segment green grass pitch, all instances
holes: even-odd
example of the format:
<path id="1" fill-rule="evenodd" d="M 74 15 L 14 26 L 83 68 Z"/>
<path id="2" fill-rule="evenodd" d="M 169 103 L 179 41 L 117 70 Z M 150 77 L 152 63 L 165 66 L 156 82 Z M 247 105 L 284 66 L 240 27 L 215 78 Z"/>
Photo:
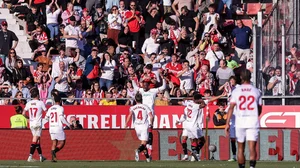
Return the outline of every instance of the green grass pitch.
<path id="1" fill-rule="evenodd" d="M 225 168 L 237 168 L 237 162 L 217 161 L 202 161 L 198 162 L 178 161 L 154 161 L 150 163 L 147 163 L 144 161 L 137 162 L 133 161 L 58 161 L 57 163 L 53 163 L 49 161 L 46 161 L 42 163 L 38 162 L 29 163 L 25 161 L 0 161 L 0 168 L 14 168 L 18 167 L 23 168 L 37 168 L 41 167 L 54 168 L 63 168 L 67 167 L 74 168 L 87 168 L 91 167 L 96 168 L 220 168 L 218 167 Z M 256 168 L 300 168 L 300 162 L 266 162 L 260 161 L 262 162 L 257 162 Z M 249 163 L 248 161 L 246 167 L 249 167 Z"/>

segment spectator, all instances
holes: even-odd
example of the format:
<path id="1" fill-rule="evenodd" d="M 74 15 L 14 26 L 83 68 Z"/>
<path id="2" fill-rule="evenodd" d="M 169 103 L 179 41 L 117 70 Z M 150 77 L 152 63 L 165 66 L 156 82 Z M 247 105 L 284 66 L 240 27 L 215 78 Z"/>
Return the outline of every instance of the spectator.
<path id="1" fill-rule="evenodd" d="M 65 63 L 62 61 L 60 61 L 59 64 L 59 73 L 54 77 L 55 83 L 56 81 L 55 88 L 55 89 L 59 91 L 59 93 L 60 97 L 64 98 L 67 97 L 67 92 L 69 92 L 70 86 L 69 84 L 71 83 L 70 70 L 66 71 L 65 68 Z"/>
<path id="2" fill-rule="evenodd" d="M 181 33 L 178 39 L 177 38 L 178 42 L 178 52 L 181 53 L 181 59 L 185 59 L 189 50 L 193 50 L 191 48 L 191 44 L 193 39 L 191 39 L 191 38 L 187 33 L 186 29 L 182 29 L 181 32 Z"/>
<path id="3" fill-rule="evenodd" d="M 191 69 L 189 67 L 189 62 L 187 60 L 183 61 L 182 67 L 182 71 L 180 71 L 177 73 L 177 77 L 180 79 L 180 89 L 182 90 L 186 90 L 187 94 L 188 93 L 194 88 L 194 74 L 197 69 L 198 69 L 199 63 L 198 57 L 197 57 L 195 62 L 195 66 Z"/>
<path id="4" fill-rule="evenodd" d="M 170 104 L 173 105 L 182 105 L 182 100 L 181 102 L 182 97 L 187 97 L 188 94 L 187 93 L 185 89 L 181 90 L 179 87 L 175 87 L 173 84 L 171 91 L 170 92 L 171 101 L 170 99 Z"/>
<path id="5" fill-rule="evenodd" d="M 41 100 L 45 103 L 46 103 L 48 96 L 49 88 L 51 84 L 52 80 L 52 78 L 50 74 L 51 68 L 49 68 L 48 72 L 41 76 L 39 80 L 41 80 L 38 83 L 37 87 L 39 91 L 40 100 Z"/>
<path id="6" fill-rule="evenodd" d="M 29 7 L 36 7 L 36 10 L 40 12 L 40 10 L 43 15 L 47 14 L 46 13 L 46 0 L 29 0 Z M 45 19 L 44 17 L 43 19 Z"/>
<path id="7" fill-rule="evenodd" d="M 5 56 L 8 56 L 10 49 L 15 49 L 17 47 L 18 43 L 18 39 L 14 32 L 11 31 L 7 29 L 8 27 L 8 25 L 6 21 L 2 21 L 1 24 L 2 31 L 0 31 L 0 55 L 3 63 L 4 61 L 5 63 Z"/>
<path id="8" fill-rule="evenodd" d="M 112 59 L 110 54 L 106 52 L 107 53 L 104 53 L 101 63 L 101 74 L 99 82 L 101 87 L 106 86 L 107 89 L 110 88 L 113 82 L 114 74 L 114 70 L 116 66 L 116 64 L 115 60 Z"/>
<path id="9" fill-rule="evenodd" d="M 179 62 L 179 59 L 177 55 L 175 54 L 174 53 L 171 57 L 171 62 L 166 65 L 167 75 L 168 73 L 168 78 L 173 84 L 174 85 L 178 86 L 180 85 L 180 81 L 176 76 L 178 72 L 182 70 L 182 66 Z"/>
<path id="10" fill-rule="evenodd" d="M 155 53 L 158 54 L 159 50 L 159 45 L 160 44 L 156 43 L 157 34 L 157 30 L 156 29 L 152 29 L 150 34 L 151 36 L 145 40 L 143 45 L 142 48 L 142 53 L 144 54 L 144 58 L 148 57 L 148 59 L 151 53 Z"/>
<path id="11" fill-rule="evenodd" d="M 64 37 L 66 41 L 65 44 L 66 44 L 67 54 L 71 48 L 79 48 L 78 43 L 79 38 L 82 38 L 82 36 L 78 27 L 76 27 L 76 21 L 74 16 L 71 16 L 69 19 L 69 25 L 66 26 L 64 30 Z"/>
<path id="12" fill-rule="evenodd" d="M 3 94 L 2 93 L 1 98 L 4 98 L 0 100 L 0 105 L 10 105 L 10 95 L 8 94 Z M 4 90 L 8 90 L 8 88 L 4 88 Z"/>
<path id="13" fill-rule="evenodd" d="M 25 107 L 26 103 L 26 100 L 22 98 L 24 98 L 26 97 L 23 97 L 23 93 L 21 91 L 17 91 L 15 95 L 14 97 L 13 95 L 14 99 L 12 102 L 12 105 L 20 105 L 21 107 Z"/>
<path id="14" fill-rule="evenodd" d="M 106 38 L 107 31 L 108 27 L 106 22 L 105 20 L 106 16 L 101 5 L 99 3 L 96 7 L 96 11 L 93 18 L 94 25 L 96 26 L 95 29 L 97 35 L 100 35 L 101 41 L 104 38 Z"/>
<path id="15" fill-rule="evenodd" d="M 118 98 L 117 103 L 117 105 L 130 105 L 130 100 L 126 99 L 128 98 L 127 91 L 126 87 L 125 89 L 124 87 L 121 91 L 121 92 L 117 98 Z"/>
<path id="16" fill-rule="evenodd" d="M 88 88 L 85 92 L 83 99 L 81 101 L 80 105 L 97 105 L 97 100 L 95 99 L 93 99 L 92 95 L 92 91 L 89 89 Z"/>
<path id="17" fill-rule="evenodd" d="M 182 7 L 186 6 L 188 10 L 193 10 L 193 1 L 191 0 L 175 0 L 172 5 L 172 8 L 174 12 L 175 12 L 177 17 L 179 17 L 182 11 L 181 12 Z M 178 7 L 176 10 L 176 6 Z"/>
<path id="18" fill-rule="evenodd" d="M 194 11 L 188 9 L 187 6 L 183 6 L 181 9 L 181 14 L 179 18 L 180 18 L 181 27 L 185 27 L 187 34 L 189 34 L 193 33 L 193 36 L 196 37 L 198 31 L 199 25 L 199 19 Z"/>
<path id="19" fill-rule="evenodd" d="M 237 27 L 233 30 L 232 35 L 232 36 L 234 39 L 235 48 L 236 54 L 240 60 L 246 61 L 249 59 L 250 53 L 250 48 L 252 40 L 252 31 L 249 27 L 244 25 L 241 19 L 240 19 L 236 21 Z"/>
<path id="20" fill-rule="evenodd" d="M 120 0 L 111 0 L 106 2 L 106 6 L 105 6 L 107 11 L 109 11 L 115 7 L 119 6 L 120 1 L 119 3 Z"/>
<path id="21" fill-rule="evenodd" d="M 275 75 L 272 77 L 270 79 L 268 83 L 267 89 L 270 90 L 272 90 L 272 95 L 275 96 L 281 96 L 282 94 L 282 86 L 281 77 L 282 79 L 281 74 L 282 76 L 281 71 L 281 67 L 276 67 L 275 71 Z"/>
<path id="22" fill-rule="evenodd" d="M 200 91 L 199 92 L 202 96 L 206 90 L 210 90 L 210 91 L 214 90 L 212 88 L 214 81 L 215 83 L 214 79 L 213 74 L 212 75 L 209 71 L 209 67 L 206 65 L 202 65 L 200 71 L 198 73 L 195 82 L 196 80 L 196 91 Z"/>
<path id="23" fill-rule="evenodd" d="M 123 26 L 126 21 L 125 16 L 126 11 L 127 13 L 127 9 L 126 9 L 124 0 L 120 0 L 119 5 L 119 10 L 118 8 L 122 21 Z"/>
<path id="24" fill-rule="evenodd" d="M 83 83 L 81 79 L 79 79 L 76 81 L 76 85 L 74 91 L 75 97 L 77 100 L 77 102 L 79 105 L 80 100 L 78 100 L 79 99 L 83 97 L 84 97 L 84 92 L 82 88 L 83 88 L 82 85 L 83 87 Z"/>
<path id="25" fill-rule="evenodd" d="M 126 81 L 128 78 L 129 73 L 128 71 L 128 67 L 131 66 L 132 66 L 130 62 L 129 58 L 125 58 L 124 61 L 120 67 L 119 65 L 119 74 L 120 76 L 118 80 L 118 84 L 120 84 L 124 86 Z"/>
<path id="26" fill-rule="evenodd" d="M 235 55 L 234 51 L 229 52 L 231 53 L 226 54 L 225 58 L 227 63 L 227 66 L 232 69 L 234 70 L 234 69 L 239 67 L 239 65 L 236 61 L 231 58 L 234 57 L 234 53 Z"/>
<path id="27" fill-rule="evenodd" d="M 17 92 L 21 92 L 23 97 L 24 98 L 28 99 L 30 98 L 30 94 L 29 90 L 24 84 L 24 80 L 20 79 L 19 80 L 18 82 L 17 80 L 17 87 L 13 89 L 12 90 L 12 97 L 16 97 Z"/>
<path id="28" fill-rule="evenodd" d="M 42 72 L 47 72 L 50 67 L 51 69 L 52 63 L 51 58 L 49 58 L 50 56 L 50 51 L 51 51 L 50 49 L 47 55 L 46 54 L 46 50 L 43 50 L 39 52 L 36 50 L 35 50 L 31 58 L 33 60 L 36 62 L 41 63 L 43 66 Z M 34 56 L 38 55 L 37 56 L 37 57 Z"/>
<path id="29" fill-rule="evenodd" d="M 162 37 L 158 37 L 156 41 L 156 42 L 160 44 L 160 49 L 161 51 L 166 48 L 168 51 L 167 55 L 169 56 L 173 55 L 171 54 L 176 52 L 176 48 L 174 46 L 174 41 L 172 40 L 168 37 L 169 35 L 169 34 L 168 30 L 165 30 L 161 33 L 163 33 Z"/>
<path id="30" fill-rule="evenodd" d="M 219 31 L 217 27 L 218 26 L 212 25 L 211 24 L 208 34 L 210 34 L 210 39 L 212 39 L 213 43 L 222 43 L 226 42 L 226 38 L 222 36 L 222 35 Z"/>
<path id="31" fill-rule="evenodd" d="M 147 64 L 144 68 L 144 72 L 141 76 L 140 81 L 140 83 L 147 82 L 149 83 L 149 87 L 151 88 L 155 88 L 157 81 L 156 75 L 152 72 L 153 66 L 151 64 Z"/>
<path id="32" fill-rule="evenodd" d="M 134 90 L 132 83 L 132 81 L 131 80 L 127 80 L 126 83 L 125 88 L 127 88 L 127 97 L 131 98 L 133 100 L 136 94 L 136 90 Z"/>
<path id="33" fill-rule="evenodd" d="M 221 51 L 218 43 L 214 43 L 213 48 L 212 50 L 208 52 L 205 58 L 205 59 L 209 60 L 210 64 L 210 70 L 212 74 L 213 72 L 214 78 L 216 73 L 216 72 L 219 67 L 219 61 L 222 59 L 224 59 L 224 55 L 222 51 Z"/>
<path id="34" fill-rule="evenodd" d="M 12 83 L 15 85 L 17 85 L 17 82 L 20 80 L 24 81 L 28 81 L 30 80 L 30 76 L 31 76 L 28 71 L 27 71 L 23 65 L 23 61 L 21 59 L 17 59 L 16 62 L 14 69 L 13 68 Z"/>
<path id="35" fill-rule="evenodd" d="M 288 78 L 287 79 L 289 82 L 289 94 L 292 95 L 294 94 L 295 86 L 296 81 L 297 83 L 297 76 L 296 78 L 297 72 L 297 68 L 296 64 L 291 64 L 290 66 L 290 70 L 287 75 Z"/>
<path id="36" fill-rule="evenodd" d="M 118 44 L 118 36 L 120 32 L 121 28 L 122 20 L 118 10 L 118 8 L 117 6 L 113 6 L 109 15 L 108 16 L 108 25 L 107 38 L 113 39 L 116 44 Z"/>
<path id="37" fill-rule="evenodd" d="M 156 23 L 160 21 L 161 17 L 158 11 L 158 6 L 157 8 L 156 4 L 151 3 L 151 1 L 150 0 L 147 6 L 147 11 L 144 16 L 145 16 L 145 37 L 146 39 L 150 37 L 151 31 L 151 30 L 156 29 Z"/>
<path id="38" fill-rule="evenodd" d="M 126 49 L 131 52 L 132 50 L 131 51 L 132 40 L 132 36 L 130 35 L 129 28 L 128 26 L 125 26 L 120 32 L 118 35 L 118 43 L 119 51 L 122 52 Z"/>
<path id="39" fill-rule="evenodd" d="M 39 13 L 36 6 L 32 6 L 31 9 L 31 11 L 26 16 L 27 30 L 30 35 L 35 29 L 36 31 L 36 29 L 38 25 L 42 25 L 43 23 L 43 18 L 40 12 Z"/>
<path id="40" fill-rule="evenodd" d="M 23 109 L 21 106 L 16 106 L 15 108 L 16 114 L 10 117 L 10 122 L 11 128 L 13 128 L 22 129 L 27 128 L 27 119 L 22 115 Z"/>
<path id="41" fill-rule="evenodd" d="M 231 95 L 233 90 L 241 85 L 237 84 L 237 80 L 235 76 L 231 76 L 228 81 L 229 82 L 227 82 L 223 85 L 219 87 L 219 91 L 225 90 L 224 91 L 228 97 L 228 100 L 230 100 L 230 97 L 233 95 Z"/>
<path id="42" fill-rule="evenodd" d="M 116 99 L 115 101 L 113 98 L 113 94 L 111 92 L 107 91 L 106 93 L 105 91 L 105 96 L 106 98 L 101 100 L 99 104 L 100 105 L 105 105 L 103 106 L 112 105 L 117 105 Z"/>
<path id="43" fill-rule="evenodd" d="M 62 20 L 62 24 L 66 25 L 71 23 L 70 21 L 74 21 L 72 22 L 78 21 L 80 20 L 79 13 L 76 11 L 74 11 L 73 5 L 70 1 L 67 5 L 67 9 L 63 12 L 61 16 Z M 72 20 L 71 19 L 72 17 Z"/>
<path id="44" fill-rule="evenodd" d="M 251 83 L 254 83 L 253 72 L 254 72 L 253 63 L 254 65 L 253 60 L 253 55 L 250 55 L 249 59 L 246 65 L 246 69 L 248 69 L 251 73 L 251 80 L 250 78 Z"/>
<path id="45" fill-rule="evenodd" d="M 230 77 L 235 75 L 232 69 L 228 67 L 227 68 L 227 64 L 226 60 L 222 59 L 221 61 L 220 59 L 220 66 L 217 71 L 216 74 L 216 75 L 218 82 L 218 86 L 222 86 L 223 85 L 228 81 Z"/>
<path id="46" fill-rule="evenodd" d="M 34 83 L 39 84 L 41 82 L 41 78 L 44 74 L 44 72 L 42 72 L 43 66 L 43 64 L 39 63 L 37 65 L 37 69 L 35 70 L 34 71 L 32 75 L 34 79 Z"/>
<path id="47" fill-rule="evenodd" d="M 100 85 L 99 85 L 98 81 L 94 81 L 92 85 L 92 89 L 91 90 L 92 92 L 92 96 L 97 102 L 98 105 L 100 101 L 100 99 L 104 98 L 104 93 L 102 89 L 100 89 Z"/>
<path id="48" fill-rule="evenodd" d="M 7 58 L 5 60 L 6 73 L 8 73 L 9 78 L 10 82 L 12 82 L 11 78 L 12 79 L 13 70 L 15 67 L 17 59 L 20 59 L 17 56 L 15 49 L 10 49 L 9 54 Z"/>
<path id="49" fill-rule="evenodd" d="M 203 14 L 203 24 L 205 25 L 203 34 L 208 33 L 210 29 L 210 26 L 213 25 L 216 27 L 218 26 L 218 23 L 220 19 L 220 17 L 218 13 L 215 13 L 215 6 L 216 5 L 213 4 L 209 5 L 209 9 L 208 7 L 209 12 Z"/>
<path id="50" fill-rule="evenodd" d="M 207 52 L 211 51 L 212 47 L 214 43 L 214 42 L 211 38 L 211 37 L 210 33 L 206 32 L 208 33 L 204 33 L 204 35 L 203 39 L 198 43 L 200 43 L 199 46 L 200 44 L 199 49 L 206 52 Z"/>
<path id="51" fill-rule="evenodd" d="M 135 45 L 132 45 L 133 48 L 137 50 L 136 53 L 139 53 L 140 41 L 140 33 L 139 35 L 140 29 L 140 24 L 142 21 L 141 13 L 140 12 L 136 10 L 136 3 L 133 1 L 131 1 L 130 4 L 130 10 L 129 10 L 125 13 L 125 17 L 127 21 L 127 26 L 128 26 L 134 42 L 135 42 Z"/>
<path id="52" fill-rule="evenodd" d="M 225 128 L 226 123 L 227 119 L 227 114 L 225 110 L 225 104 L 223 103 L 218 103 L 218 105 L 219 105 L 217 110 L 215 112 L 213 117 L 213 121 L 215 126 L 215 128 Z"/>
<path id="53" fill-rule="evenodd" d="M 168 39 L 169 37 L 172 41 L 173 40 L 175 47 L 174 52 L 178 47 L 178 42 L 181 37 L 180 31 L 179 30 L 176 26 L 176 23 L 175 22 L 171 22 L 170 25 L 169 31 L 168 35 L 169 33 Z"/>
<path id="54" fill-rule="evenodd" d="M 36 30 L 31 33 L 31 35 L 29 43 L 30 47 L 33 53 L 37 48 L 38 51 L 47 50 L 48 48 L 48 42 L 49 44 L 48 38 L 46 33 L 43 29 L 41 25 L 40 27 L 39 24 L 36 28 Z"/>
<path id="55" fill-rule="evenodd" d="M 85 22 L 87 27 L 92 26 L 92 18 L 89 14 L 89 12 L 87 8 L 84 8 L 82 11 L 81 23 L 83 20 Z"/>
<path id="56" fill-rule="evenodd" d="M 296 80 L 295 85 L 294 95 L 300 95 L 300 72 L 299 69 L 296 73 L 297 82 Z M 299 106 L 299 101 L 297 103 Z"/>
<path id="57" fill-rule="evenodd" d="M 73 92 L 70 92 L 66 95 L 68 96 L 65 102 L 64 101 L 64 105 L 78 105 L 78 103 L 75 99 L 74 100 L 75 96 Z"/>
<path id="58" fill-rule="evenodd" d="M 168 106 L 169 102 L 168 104 L 168 100 L 165 96 L 164 98 L 164 92 L 163 91 L 159 91 L 157 94 L 157 98 L 155 100 L 155 106 Z"/>
<path id="59" fill-rule="evenodd" d="M 264 95 L 272 95 L 272 90 L 267 89 L 268 83 L 269 85 L 269 80 L 273 77 L 275 72 L 275 68 L 274 68 L 270 66 L 270 62 L 267 60 L 266 59 L 265 64 L 262 70 L 262 76 L 264 80 L 265 86 L 264 84 L 265 91 Z"/>
<path id="60" fill-rule="evenodd" d="M 57 3 L 57 0 L 52 0 L 52 2 L 48 5 L 46 6 L 47 20 L 47 26 L 50 31 L 50 38 L 52 42 L 58 35 L 59 31 L 58 29 L 59 29 L 58 17 L 61 11 L 60 8 Z"/>
<path id="61" fill-rule="evenodd" d="M 58 39 L 58 43 L 57 46 L 61 46 L 64 45 L 65 47 L 65 44 L 64 31 L 65 25 L 61 24 L 62 25 L 59 25 Z"/>

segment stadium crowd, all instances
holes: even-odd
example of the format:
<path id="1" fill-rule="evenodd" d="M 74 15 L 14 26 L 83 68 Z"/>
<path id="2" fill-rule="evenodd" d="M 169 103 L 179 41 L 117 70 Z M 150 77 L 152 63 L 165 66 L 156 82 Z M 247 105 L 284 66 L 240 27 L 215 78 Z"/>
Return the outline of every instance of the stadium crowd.
<path id="1" fill-rule="evenodd" d="M 0 54 L 4 55 L 0 61 L 0 72 L 1 98 L 15 98 L 12 102 L 8 99 L 2 100 L 0 104 L 24 104 L 30 97 L 30 89 L 35 87 L 39 89 L 41 99 L 46 103 L 51 103 L 51 93 L 58 92 L 61 97 L 67 98 L 64 103 L 68 105 L 132 105 L 136 91 L 131 82 L 135 81 L 140 87 L 146 80 L 152 89 L 162 85 L 162 77 L 167 77 L 167 88 L 157 94 L 156 105 L 181 105 L 180 98 L 188 96 L 197 91 L 206 96 L 221 95 L 224 91 L 229 93 L 236 83 L 240 82 L 239 73 L 248 68 L 253 73 L 253 56 L 251 52 L 252 34 L 251 28 L 244 25 L 242 20 L 237 16 L 244 14 L 242 0 L 141 0 L 137 1 L 121 0 L 58 0 L 53 0 L 49 2 L 45 0 L 30 0 L 27 5 L 23 0 L 16 1 L 9 0 L 5 3 L 10 4 L 10 9 L 17 16 L 26 20 L 29 39 L 29 44 L 33 54 L 31 59 L 35 62 L 36 66 L 25 67 L 22 60 L 15 51 L 18 39 L 14 33 L 10 31 L 6 21 L 1 22 L 0 43 Z M 273 68 L 266 60 L 265 67 L 262 72 L 265 83 L 265 95 L 282 95 L 280 67 Z M 294 44 L 287 61 L 290 65 L 288 76 L 290 86 L 288 90 L 291 95 L 300 95 L 300 74 L 297 70 L 299 52 Z M 7 44 L 2 44 L 3 40 L 7 41 Z"/>

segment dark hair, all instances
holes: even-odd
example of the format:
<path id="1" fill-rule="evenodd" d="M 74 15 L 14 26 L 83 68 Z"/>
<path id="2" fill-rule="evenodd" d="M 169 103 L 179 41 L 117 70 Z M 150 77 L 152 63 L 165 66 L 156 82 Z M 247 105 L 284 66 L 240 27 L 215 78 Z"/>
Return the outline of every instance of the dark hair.
<path id="1" fill-rule="evenodd" d="M 184 60 L 183 59 L 182 64 L 187 63 L 189 64 L 189 61 L 188 60 Z"/>
<path id="2" fill-rule="evenodd" d="M 51 92 L 51 96 L 53 96 L 53 97 L 57 94 L 55 93 L 59 93 L 60 92 L 56 89 L 53 89 Z"/>
<path id="3" fill-rule="evenodd" d="M 246 82 L 250 82 L 251 76 L 251 72 L 247 69 L 241 72 L 241 76 L 240 76 L 242 81 Z"/>
<path id="4" fill-rule="evenodd" d="M 152 70 L 153 66 L 152 64 L 148 64 L 144 67 L 147 69 L 148 69 Z"/>
<path id="5" fill-rule="evenodd" d="M 35 88 L 31 90 L 31 97 L 34 98 L 38 98 L 39 96 L 39 90 Z"/>
<path id="6" fill-rule="evenodd" d="M 232 80 L 232 79 L 236 81 L 237 81 L 236 76 L 231 76 L 228 81 Z"/>
<path id="7" fill-rule="evenodd" d="M 23 108 L 22 107 L 18 105 L 19 106 L 15 106 L 15 108 L 14 106 L 16 113 L 21 114 L 23 112 Z"/>
<path id="8" fill-rule="evenodd" d="M 54 99 L 55 103 L 60 103 L 61 101 L 61 97 L 58 95 L 54 94 Z"/>
<path id="9" fill-rule="evenodd" d="M 207 89 L 204 91 L 204 94 L 208 94 L 212 95 L 212 94 L 211 90 Z"/>
<path id="10" fill-rule="evenodd" d="M 142 95 L 139 93 L 138 92 L 135 96 L 135 101 L 138 103 L 142 103 L 142 102 L 143 98 L 142 100 Z"/>
<path id="11" fill-rule="evenodd" d="M 104 66 L 106 63 L 105 54 L 107 54 L 111 57 L 109 58 L 112 59 L 111 55 L 107 52 L 104 52 L 103 54 L 103 58 L 101 63 L 101 67 L 105 67 Z"/>
<path id="12" fill-rule="evenodd" d="M 215 4 L 211 4 L 207 7 L 212 8 L 216 9 L 215 8 Z"/>
<path id="13" fill-rule="evenodd" d="M 197 93 L 193 95 L 194 100 L 201 100 L 202 99 L 202 95 L 198 93 Z"/>
<path id="14" fill-rule="evenodd" d="M 42 66 L 43 66 L 43 63 L 39 63 L 38 62 L 37 67 Z"/>

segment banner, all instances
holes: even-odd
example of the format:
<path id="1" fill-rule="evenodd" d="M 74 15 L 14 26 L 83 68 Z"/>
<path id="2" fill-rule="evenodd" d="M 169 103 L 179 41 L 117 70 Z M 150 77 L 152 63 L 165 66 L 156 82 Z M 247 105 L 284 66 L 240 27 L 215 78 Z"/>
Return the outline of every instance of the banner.
<path id="1" fill-rule="evenodd" d="M 137 138 L 134 130 L 124 129 L 122 130 L 69 130 L 65 131 L 66 135 L 66 145 L 57 155 L 58 160 L 134 160 L 134 150 L 139 147 L 140 142 Z M 257 144 L 258 160 L 287 161 L 299 161 L 300 150 L 299 130 L 295 129 L 261 129 L 259 135 L 259 139 Z M 29 129 L 25 130 L 0 129 L 0 146 L 1 150 L 0 155 L 0 160 L 27 160 L 29 150 L 32 138 L 32 135 Z M 184 156 L 182 152 L 181 137 L 182 129 L 162 129 L 153 131 L 153 149 L 152 154 L 153 160 L 180 160 Z M 200 152 L 201 160 L 212 158 L 212 153 L 208 151 L 208 145 L 213 144 L 218 148 L 214 155 L 215 160 L 227 160 L 232 157 L 229 138 L 224 136 L 224 129 L 209 129 L 206 144 Z M 50 138 L 48 130 L 43 130 L 41 140 L 41 147 L 46 158 L 51 159 L 51 148 L 52 142 Z M 246 151 L 245 149 L 246 158 L 249 158 L 248 146 L 246 142 Z M 38 156 L 36 151 L 33 157 L 37 160 Z M 187 142 L 190 156 L 190 141 Z M 140 153 L 140 159 L 145 160 L 144 156 Z M 206 156 L 204 153 L 206 149 Z"/>
<path id="2" fill-rule="evenodd" d="M 66 118 L 69 122 L 70 117 L 74 116 L 78 119 L 85 129 L 118 129 L 122 128 L 125 124 L 127 116 L 129 112 L 129 106 L 64 106 Z M 300 106 L 263 106 L 263 110 L 260 116 L 260 124 L 262 128 L 300 128 Z M 181 125 L 177 125 L 175 124 L 180 118 L 183 114 L 184 106 L 156 106 L 155 109 L 155 113 L 154 128 L 164 129 L 167 128 L 181 128 Z M 10 128 L 10 117 L 15 114 L 14 107 L 12 106 L 0 106 L 1 116 L 0 128 Z M 212 117 L 218 106 L 210 106 L 209 111 L 210 116 L 210 120 L 208 126 L 210 128 L 214 128 L 214 125 Z M 206 107 L 204 110 L 204 121 L 206 116 Z M 44 126 L 47 128 L 48 123 Z"/>

